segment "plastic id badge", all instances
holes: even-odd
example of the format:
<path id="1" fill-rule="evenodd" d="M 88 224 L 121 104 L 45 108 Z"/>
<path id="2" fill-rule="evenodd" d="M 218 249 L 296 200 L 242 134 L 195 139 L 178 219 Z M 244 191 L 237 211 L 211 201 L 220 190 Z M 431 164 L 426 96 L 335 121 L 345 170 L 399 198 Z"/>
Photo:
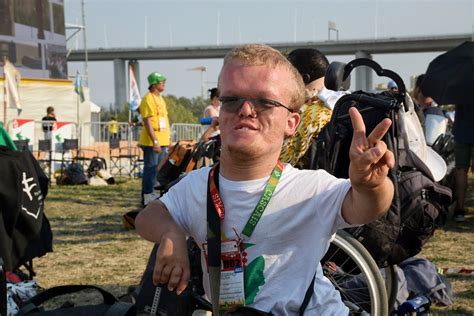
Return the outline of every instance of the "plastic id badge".
<path id="1" fill-rule="evenodd" d="M 166 119 L 162 117 L 160 117 L 159 120 L 159 127 L 160 131 L 165 131 L 166 129 Z"/>
<path id="2" fill-rule="evenodd" d="M 242 260 L 242 255 L 239 248 L 239 241 L 235 240 L 221 241 L 221 260 L 222 264 L 221 269 L 220 292 L 219 304 L 221 310 L 227 310 L 232 307 L 232 308 L 245 305 L 244 281 L 244 270 Z"/>

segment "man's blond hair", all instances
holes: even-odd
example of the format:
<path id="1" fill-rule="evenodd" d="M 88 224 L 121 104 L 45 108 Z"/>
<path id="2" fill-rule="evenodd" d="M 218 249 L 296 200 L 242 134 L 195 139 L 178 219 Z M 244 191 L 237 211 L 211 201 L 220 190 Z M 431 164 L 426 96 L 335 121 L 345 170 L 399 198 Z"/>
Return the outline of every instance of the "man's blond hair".
<path id="1" fill-rule="evenodd" d="M 287 59 L 281 52 L 267 45 L 261 44 L 248 44 L 234 47 L 230 52 L 226 54 L 219 78 L 219 84 L 223 69 L 230 63 L 237 61 L 245 66 L 257 66 L 264 65 L 272 68 L 281 67 L 288 69 L 292 76 L 293 86 L 291 89 L 291 83 L 289 83 L 291 103 L 289 106 L 292 110 L 299 111 L 300 107 L 304 104 L 305 99 L 304 98 L 305 85 L 301 76 L 297 70 Z"/>

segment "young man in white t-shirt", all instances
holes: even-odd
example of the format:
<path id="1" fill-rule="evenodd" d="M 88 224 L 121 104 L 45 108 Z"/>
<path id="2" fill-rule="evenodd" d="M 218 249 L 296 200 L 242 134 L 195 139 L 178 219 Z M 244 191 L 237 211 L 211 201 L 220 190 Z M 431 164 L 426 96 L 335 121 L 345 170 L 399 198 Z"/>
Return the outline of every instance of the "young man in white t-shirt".
<path id="1" fill-rule="evenodd" d="M 202 168 L 189 174 L 158 201 L 153 202 L 138 215 L 135 222 L 138 233 L 146 239 L 159 244 L 154 274 L 155 283 L 167 283 L 169 288 L 180 293 L 187 287 L 190 274 L 185 235 L 192 236 L 203 250 L 204 284 L 207 296 L 212 300 L 206 265 L 208 251 L 207 242 L 216 236 L 208 235 L 206 218 L 209 184 L 211 207 L 220 217 L 221 237 L 220 309 L 244 305 L 277 315 L 298 315 L 306 291 L 316 274 L 313 294 L 306 308 L 308 314 L 340 315 L 349 313 L 331 283 L 323 277 L 319 263 L 337 229 L 351 225 L 365 224 L 380 216 L 389 208 L 393 195 L 393 184 L 387 177 L 388 169 L 394 166 L 394 157 L 381 139 L 392 123 L 385 118 L 367 138 L 362 117 L 355 108 L 350 110 L 354 133 L 350 153 L 350 180 L 338 179 L 321 170 L 298 170 L 288 165 L 281 164 L 278 160 L 284 138 L 293 133 L 301 120 L 297 110 L 304 102 L 304 83 L 298 72 L 280 52 L 268 46 L 256 44 L 237 47 L 227 54 L 219 78 L 218 88 L 221 94 L 221 109 L 219 118 L 222 145 L 219 169 Z M 228 270 L 229 256 L 237 262 L 234 270 Z"/>

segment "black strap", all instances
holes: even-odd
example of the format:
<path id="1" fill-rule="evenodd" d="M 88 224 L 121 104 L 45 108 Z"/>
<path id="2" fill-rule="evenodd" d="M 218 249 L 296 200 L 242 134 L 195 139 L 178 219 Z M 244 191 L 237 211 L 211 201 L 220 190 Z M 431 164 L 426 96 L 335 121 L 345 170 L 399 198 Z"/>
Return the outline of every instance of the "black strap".
<path id="1" fill-rule="evenodd" d="M 219 315 L 219 297 L 220 289 L 221 249 L 221 232 L 220 221 L 212 199 L 210 186 L 210 182 L 208 179 L 207 206 L 207 233 L 208 255 L 208 259 L 207 261 L 208 267 L 210 288 L 213 313 L 215 315 Z M 217 164 L 214 171 L 214 182 L 217 188 L 219 185 L 219 165 Z"/>
<path id="2" fill-rule="evenodd" d="M 315 274 L 305 294 L 305 296 L 299 311 L 300 316 L 303 316 L 305 310 L 309 303 L 313 293 L 314 293 L 314 285 L 317 271 Z"/>
<path id="3" fill-rule="evenodd" d="M 116 303 L 117 299 L 110 293 L 98 287 L 90 285 L 66 285 L 64 286 L 57 286 L 46 290 L 32 297 L 18 313 L 19 316 L 24 315 L 32 311 L 37 310 L 40 305 L 45 302 L 53 298 L 61 295 L 73 293 L 88 289 L 92 289 L 96 290 L 100 292 L 103 298 L 103 303 L 107 305 L 112 305 Z"/>
<path id="4" fill-rule="evenodd" d="M 208 180 L 207 205 L 207 211 L 208 233 L 207 239 L 208 247 L 208 265 L 212 267 L 221 267 L 221 247 L 221 232 L 220 221 L 212 199 L 210 187 L 210 183 Z M 217 188 L 219 187 L 219 165 L 216 165 L 214 173 L 214 182 Z"/>
<path id="5" fill-rule="evenodd" d="M 135 304 L 119 301 L 111 306 L 107 311 L 104 316 L 129 316 L 136 315 L 136 306 Z"/>

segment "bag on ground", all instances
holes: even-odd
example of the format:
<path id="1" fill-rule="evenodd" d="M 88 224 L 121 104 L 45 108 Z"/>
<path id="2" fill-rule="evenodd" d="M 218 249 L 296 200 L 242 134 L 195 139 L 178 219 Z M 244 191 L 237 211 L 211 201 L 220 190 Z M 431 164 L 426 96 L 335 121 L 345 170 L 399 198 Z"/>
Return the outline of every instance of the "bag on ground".
<path id="1" fill-rule="evenodd" d="M 115 296 L 101 288 L 90 285 L 64 285 L 50 288 L 36 295 L 28 300 L 20 309 L 17 316 L 82 316 L 87 315 L 102 316 L 129 316 L 136 315 L 136 310 L 134 304 L 119 301 Z M 90 303 L 78 305 L 77 303 L 78 295 L 73 296 L 69 294 L 75 294 L 86 290 L 90 291 L 92 290 L 96 297 L 100 298 L 102 302 L 97 304 L 90 304 Z M 67 301 L 57 308 L 45 310 L 45 305 L 52 304 L 57 304 L 61 297 L 63 298 L 68 297 Z"/>

